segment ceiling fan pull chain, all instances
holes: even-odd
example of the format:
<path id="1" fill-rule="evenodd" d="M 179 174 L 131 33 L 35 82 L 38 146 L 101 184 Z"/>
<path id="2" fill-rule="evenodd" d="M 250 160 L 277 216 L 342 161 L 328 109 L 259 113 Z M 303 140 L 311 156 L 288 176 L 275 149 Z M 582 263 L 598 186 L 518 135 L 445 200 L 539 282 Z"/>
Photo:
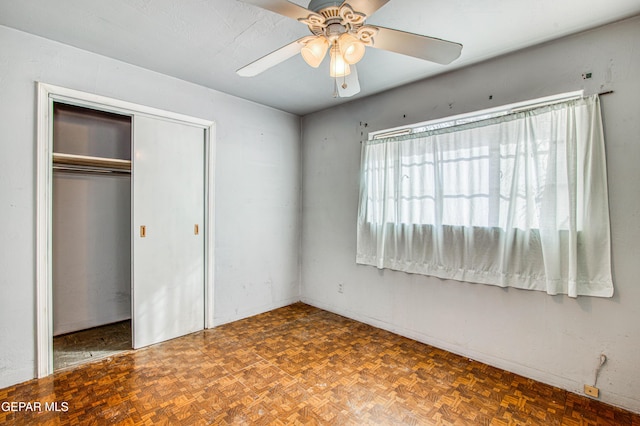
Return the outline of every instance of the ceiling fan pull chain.
<path id="1" fill-rule="evenodd" d="M 334 69 L 332 70 L 334 75 L 333 82 L 334 89 L 333 96 L 335 98 L 339 97 L 338 88 L 338 80 L 337 65 L 337 61 L 333 60 L 335 61 L 331 61 L 330 66 L 333 66 Z M 332 44 L 333 44 L 332 50 L 334 55 L 338 54 L 336 50 L 337 48 L 337 40 L 334 40 Z"/>

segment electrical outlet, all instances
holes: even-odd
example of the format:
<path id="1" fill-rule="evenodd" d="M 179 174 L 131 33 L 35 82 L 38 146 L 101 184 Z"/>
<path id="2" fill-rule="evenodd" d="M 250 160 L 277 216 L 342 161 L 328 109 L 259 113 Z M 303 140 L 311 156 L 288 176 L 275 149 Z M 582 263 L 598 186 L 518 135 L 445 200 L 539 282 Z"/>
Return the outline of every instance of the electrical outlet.
<path id="1" fill-rule="evenodd" d="M 338 284 L 338 293 L 344 293 L 344 283 L 340 282 Z"/>
<path id="2" fill-rule="evenodd" d="M 585 394 L 595 398 L 598 398 L 599 394 L 599 390 L 597 387 L 584 384 L 584 392 Z"/>

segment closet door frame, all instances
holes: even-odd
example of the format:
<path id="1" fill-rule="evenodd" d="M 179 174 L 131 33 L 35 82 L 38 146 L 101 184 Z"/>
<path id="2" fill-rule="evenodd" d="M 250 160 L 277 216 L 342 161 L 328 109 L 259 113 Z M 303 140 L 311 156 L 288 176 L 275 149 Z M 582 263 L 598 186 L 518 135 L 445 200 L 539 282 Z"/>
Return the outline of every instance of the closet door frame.
<path id="1" fill-rule="evenodd" d="M 214 273 L 215 255 L 214 251 L 215 197 L 215 126 L 214 122 L 103 96 L 39 82 L 37 86 L 36 197 L 36 301 L 36 373 L 39 378 L 53 374 L 53 361 L 52 246 L 52 189 L 53 175 L 52 164 L 53 142 L 53 103 L 57 102 L 129 116 L 134 120 L 135 116 L 147 116 L 180 122 L 202 127 L 205 132 L 205 150 L 204 249 L 205 262 L 204 281 L 204 328 L 214 327 Z"/>

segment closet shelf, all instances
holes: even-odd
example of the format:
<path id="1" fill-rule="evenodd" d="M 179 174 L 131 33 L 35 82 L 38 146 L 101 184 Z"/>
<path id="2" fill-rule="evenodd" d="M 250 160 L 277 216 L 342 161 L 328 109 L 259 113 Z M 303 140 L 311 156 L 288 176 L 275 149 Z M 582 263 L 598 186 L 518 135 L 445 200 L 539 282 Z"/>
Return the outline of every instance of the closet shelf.
<path id="1" fill-rule="evenodd" d="M 131 171 L 131 161 L 127 160 L 79 155 L 59 153 L 53 153 L 53 162 L 54 166 L 75 166 L 95 168 L 103 168 L 108 170 L 125 171 Z"/>

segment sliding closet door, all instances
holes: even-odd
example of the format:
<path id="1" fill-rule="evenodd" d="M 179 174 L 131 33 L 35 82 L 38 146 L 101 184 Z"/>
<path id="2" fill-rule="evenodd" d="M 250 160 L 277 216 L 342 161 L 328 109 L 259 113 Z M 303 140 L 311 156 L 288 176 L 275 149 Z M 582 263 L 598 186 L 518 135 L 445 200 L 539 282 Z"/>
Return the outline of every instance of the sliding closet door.
<path id="1" fill-rule="evenodd" d="M 185 124 L 153 118 L 136 116 L 134 120 L 133 195 L 133 279 L 132 291 L 133 347 L 138 348 L 204 329 L 204 129 Z"/>

